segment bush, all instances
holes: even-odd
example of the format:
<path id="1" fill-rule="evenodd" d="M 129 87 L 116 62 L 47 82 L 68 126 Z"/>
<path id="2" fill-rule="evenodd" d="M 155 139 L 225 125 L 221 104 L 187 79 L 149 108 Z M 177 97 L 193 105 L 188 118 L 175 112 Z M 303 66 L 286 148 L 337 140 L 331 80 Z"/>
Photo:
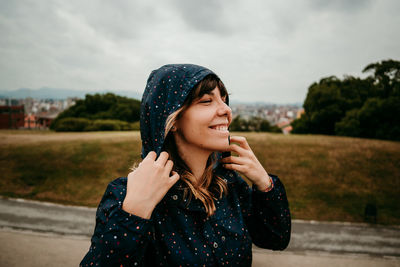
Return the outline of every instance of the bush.
<path id="1" fill-rule="evenodd" d="M 291 124 L 293 128 L 292 131 L 292 133 L 301 134 L 308 133 L 311 131 L 310 120 L 308 117 L 308 114 L 304 114 L 299 118 L 294 120 Z"/>
<path id="2" fill-rule="evenodd" d="M 135 99 L 119 96 L 112 93 L 108 93 L 104 94 L 96 94 L 94 95 L 86 94 L 85 99 L 77 100 L 75 104 L 62 112 L 56 117 L 50 127 L 50 129 L 56 130 L 55 127 L 59 120 L 67 118 L 83 118 L 91 120 L 114 120 L 125 121 L 131 123 L 138 121 L 140 118 L 140 101 Z M 99 127 L 111 128 L 115 127 L 105 123 L 109 126 L 101 126 Z"/>
<path id="3" fill-rule="evenodd" d="M 361 133 L 360 123 L 359 120 L 358 109 L 353 109 L 351 110 L 346 112 L 346 116 L 339 122 L 338 121 L 335 125 L 335 131 L 336 135 L 342 136 L 346 136 L 359 137 Z"/>
<path id="4" fill-rule="evenodd" d="M 230 127 L 229 126 L 230 131 L 239 131 L 246 132 L 250 131 L 263 132 L 274 132 L 281 133 L 282 131 L 279 127 L 275 126 L 271 126 L 271 125 L 268 120 L 262 119 L 264 118 L 256 117 L 254 116 L 248 119 L 244 119 L 239 115 L 232 120 Z"/>
<path id="5" fill-rule="evenodd" d="M 85 131 L 85 130 L 91 123 L 92 122 L 88 119 L 82 118 L 65 118 L 58 121 L 57 122 L 54 126 L 54 130 L 57 131 L 67 131 L 65 132 L 72 131 Z"/>
<path id="6" fill-rule="evenodd" d="M 93 120 L 91 124 L 86 127 L 85 131 L 117 131 L 121 130 L 121 126 L 122 122 L 117 120 Z M 129 124 L 127 123 L 125 122 L 125 124 Z"/>
<path id="7" fill-rule="evenodd" d="M 394 140 L 400 140 L 400 120 L 398 115 L 400 112 L 400 97 L 390 97 L 386 99 L 374 98 L 369 98 L 364 104 L 361 109 L 354 109 L 347 112 L 345 117 L 339 122 L 335 124 L 335 133 L 338 135 L 360 137 Z"/>
<path id="8" fill-rule="evenodd" d="M 132 129 L 130 130 L 138 130 L 139 132 L 140 128 L 140 121 L 136 121 L 138 122 L 131 123 L 131 124 Z"/>

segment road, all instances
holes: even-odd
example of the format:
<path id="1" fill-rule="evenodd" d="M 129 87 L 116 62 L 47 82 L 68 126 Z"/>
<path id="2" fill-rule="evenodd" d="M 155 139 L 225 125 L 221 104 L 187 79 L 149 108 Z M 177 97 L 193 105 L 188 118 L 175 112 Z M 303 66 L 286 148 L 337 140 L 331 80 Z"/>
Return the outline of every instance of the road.
<path id="1" fill-rule="evenodd" d="M 0 198 L 0 262 L 0 266 L 18 266 L 22 263 L 26 266 L 49 266 L 57 262 L 61 266 L 70 266 L 72 261 L 75 267 L 89 247 L 95 221 L 95 208 L 78 207 L 18 199 L 10 199 Z M 292 235 L 289 247 L 283 252 L 271 251 L 255 247 L 253 249 L 253 266 L 337 266 L 400 266 L 400 227 L 394 227 L 373 226 L 365 224 L 319 222 L 295 220 L 292 223 Z M 27 261 L 32 265 L 26 265 Z"/>

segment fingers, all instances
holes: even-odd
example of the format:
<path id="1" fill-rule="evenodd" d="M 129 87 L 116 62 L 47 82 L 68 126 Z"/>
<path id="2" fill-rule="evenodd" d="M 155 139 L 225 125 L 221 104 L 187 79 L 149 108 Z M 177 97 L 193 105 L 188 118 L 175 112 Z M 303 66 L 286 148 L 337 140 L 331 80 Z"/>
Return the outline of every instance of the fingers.
<path id="1" fill-rule="evenodd" d="M 231 151 L 237 152 L 240 156 L 246 155 L 247 151 L 247 150 L 235 144 L 231 144 L 229 147 Z"/>
<path id="2" fill-rule="evenodd" d="M 155 163 L 160 165 L 163 166 L 165 165 L 168 159 L 169 155 L 167 152 L 163 151 L 164 152 L 161 152 L 158 158 Z"/>
<path id="3" fill-rule="evenodd" d="M 174 184 L 179 180 L 180 176 L 177 172 L 173 171 L 172 170 L 172 174 L 174 175 L 170 176 L 170 180 L 173 186 L 173 184 Z"/>
<path id="4" fill-rule="evenodd" d="M 246 169 L 246 166 L 245 165 L 231 164 L 223 164 L 223 167 L 227 169 L 238 171 L 242 173 L 244 173 Z"/>
<path id="5" fill-rule="evenodd" d="M 239 143 L 241 147 L 245 148 L 246 149 L 250 149 L 250 146 L 249 146 L 247 141 L 245 137 L 241 136 L 230 136 L 230 139 L 231 143 L 234 142 Z"/>
<path id="6" fill-rule="evenodd" d="M 169 155 L 168 153 L 164 151 L 159 154 L 158 159 L 155 151 L 150 151 L 144 159 L 143 161 L 146 160 L 151 160 L 160 165 L 163 166 L 165 165 L 169 157 Z M 155 159 L 157 158 L 157 160 Z"/>
<path id="7" fill-rule="evenodd" d="M 155 151 L 150 151 L 144 159 L 145 160 L 150 160 L 154 161 L 156 159 L 157 155 Z"/>
<path id="8" fill-rule="evenodd" d="M 169 176 L 170 173 L 173 167 L 173 163 L 174 164 L 172 160 L 168 160 L 164 168 L 164 172 Z"/>
<path id="9" fill-rule="evenodd" d="M 221 162 L 227 164 L 233 163 L 234 164 L 238 164 L 242 165 L 246 163 L 246 159 L 241 157 L 229 156 L 230 157 L 226 157 L 222 159 L 221 158 Z"/>
<path id="10" fill-rule="evenodd" d="M 241 157 L 230 156 L 230 157 L 223 158 L 221 161 L 223 163 L 223 167 L 227 169 L 235 170 L 236 171 L 243 172 L 246 168 L 247 162 L 249 161 L 245 158 Z"/>

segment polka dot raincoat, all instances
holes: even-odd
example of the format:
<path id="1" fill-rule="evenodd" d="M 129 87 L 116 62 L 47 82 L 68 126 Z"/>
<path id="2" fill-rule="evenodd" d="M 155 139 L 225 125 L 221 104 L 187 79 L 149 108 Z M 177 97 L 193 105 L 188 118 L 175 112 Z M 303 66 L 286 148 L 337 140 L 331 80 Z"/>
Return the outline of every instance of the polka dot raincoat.
<path id="1" fill-rule="evenodd" d="M 167 193 L 154 210 L 149 220 L 126 212 L 121 208 L 126 193 L 127 177 L 117 178 L 109 184 L 98 207 L 96 215 L 96 223 L 89 250 L 79 265 L 82 266 L 251 266 L 252 258 L 252 243 L 262 248 L 277 250 L 284 250 L 289 244 L 291 229 L 291 218 L 285 190 L 278 176 L 270 174 L 274 184 L 273 190 L 261 193 L 255 186 L 251 187 L 234 171 L 225 169 L 218 163 L 214 168 L 214 174 L 224 179 L 228 186 L 228 194 L 215 201 L 216 213 L 207 218 L 204 206 L 199 200 L 192 198 L 191 202 L 183 198 L 184 182 L 178 181 Z M 151 73 L 142 99 L 141 118 L 142 159 L 152 150 L 159 154 L 163 150 L 165 119 L 181 106 L 189 92 L 207 75 L 214 73 L 204 67 L 188 64 L 164 65 Z"/>

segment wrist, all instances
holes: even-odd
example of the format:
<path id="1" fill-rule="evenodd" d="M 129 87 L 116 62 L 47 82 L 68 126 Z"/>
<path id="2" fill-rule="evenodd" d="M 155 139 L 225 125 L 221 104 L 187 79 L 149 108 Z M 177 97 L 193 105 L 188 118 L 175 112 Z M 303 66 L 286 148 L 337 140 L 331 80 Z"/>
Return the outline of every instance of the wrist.
<path id="1" fill-rule="evenodd" d="M 274 185 L 272 178 L 272 177 L 267 174 L 267 178 L 266 176 L 262 183 L 256 184 L 258 190 L 264 192 L 268 192 L 273 189 Z"/>
<path id="2" fill-rule="evenodd" d="M 155 206 L 148 202 L 144 201 L 139 201 L 132 199 L 125 198 L 125 199 L 122 205 L 122 209 L 126 212 L 141 217 L 145 219 L 150 219 L 152 213 L 155 207 Z"/>

